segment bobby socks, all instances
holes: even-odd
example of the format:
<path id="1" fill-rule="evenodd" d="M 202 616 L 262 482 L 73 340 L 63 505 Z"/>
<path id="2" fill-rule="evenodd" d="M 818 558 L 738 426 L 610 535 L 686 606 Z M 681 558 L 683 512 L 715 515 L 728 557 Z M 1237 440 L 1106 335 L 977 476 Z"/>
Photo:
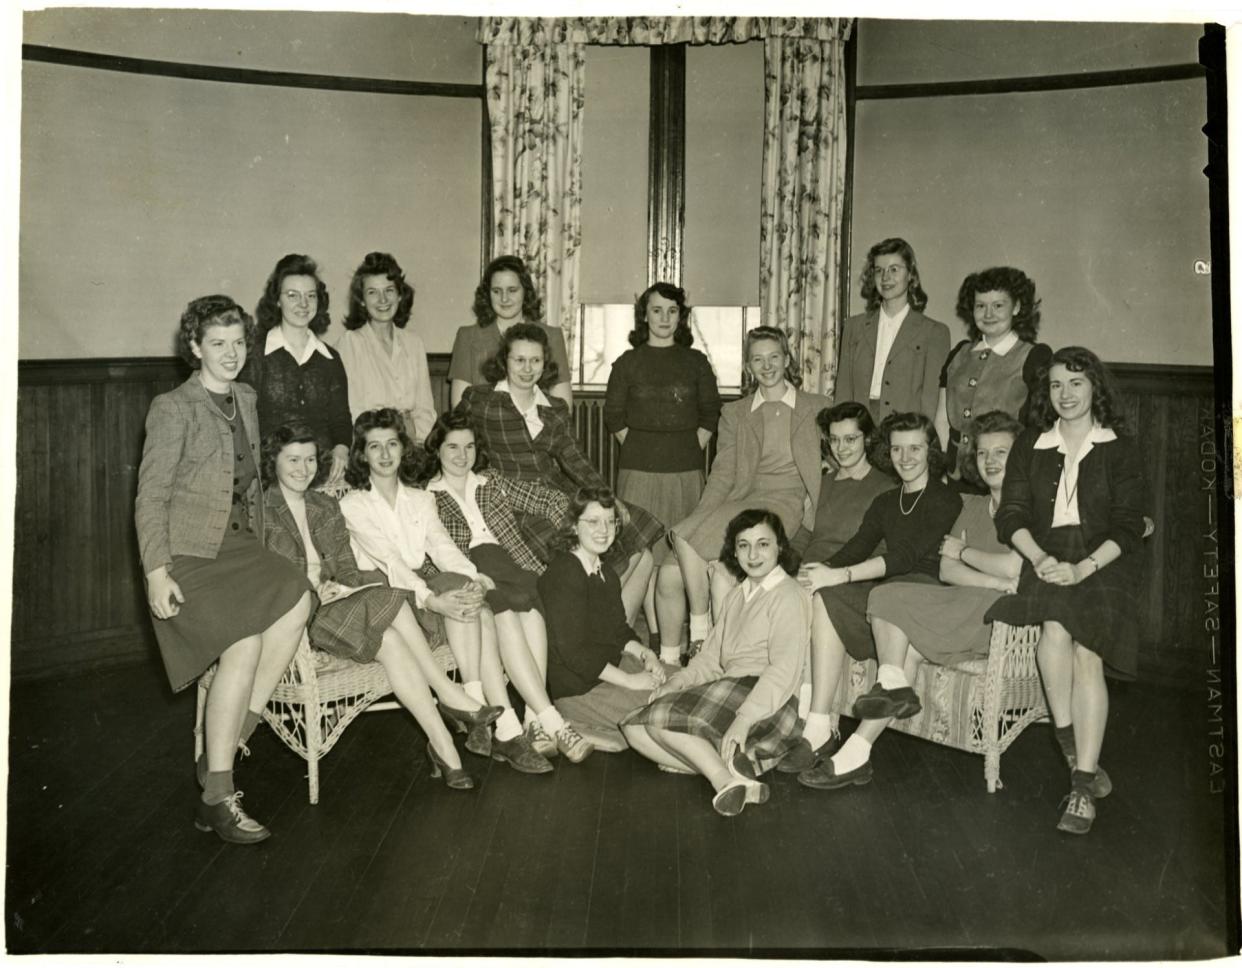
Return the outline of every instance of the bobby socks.
<path id="1" fill-rule="evenodd" d="M 554 705 L 550 705 L 548 708 L 538 715 L 538 719 L 548 733 L 554 736 L 565 725 L 565 721 Z"/>
<path id="2" fill-rule="evenodd" d="M 834 719 L 833 714 L 809 712 L 806 718 L 806 723 L 803 730 L 803 735 L 813 750 L 817 750 L 830 739 L 834 731 Z"/>
<path id="3" fill-rule="evenodd" d="M 503 742 L 514 739 L 523 734 L 523 727 L 512 707 L 506 707 L 502 715 L 495 722 L 495 736 L 497 740 Z"/>
<path id="4" fill-rule="evenodd" d="M 881 687 L 887 690 L 892 690 L 910 686 L 902 668 L 892 664 L 883 664 L 879 666 L 877 677 Z"/>
<path id="5" fill-rule="evenodd" d="M 463 688 L 467 695 L 481 705 L 486 705 L 484 693 L 482 684 L 480 680 L 472 680 L 463 684 Z"/>
<path id="6" fill-rule="evenodd" d="M 872 747 L 870 742 L 855 733 L 845 741 L 842 747 L 831 759 L 834 771 L 837 776 L 858 768 L 868 762 Z"/>
<path id="7" fill-rule="evenodd" d="M 212 805 L 222 802 L 234 793 L 234 785 L 232 771 L 207 772 L 204 778 L 204 788 L 201 798 L 204 803 Z"/>
<path id="8" fill-rule="evenodd" d="M 680 663 L 680 657 L 681 653 L 679 647 L 675 645 L 670 646 L 666 645 L 661 645 L 659 652 L 659 657 L 662 663 L 676 665 Z"/>
<path id="9" fill-rule="evenodd" d="M 702 641 L 707 638 L 712 626 L 710 613 L 694 614 L 690 614 L 690 625 L 689 636 L 691 642 Z"/>

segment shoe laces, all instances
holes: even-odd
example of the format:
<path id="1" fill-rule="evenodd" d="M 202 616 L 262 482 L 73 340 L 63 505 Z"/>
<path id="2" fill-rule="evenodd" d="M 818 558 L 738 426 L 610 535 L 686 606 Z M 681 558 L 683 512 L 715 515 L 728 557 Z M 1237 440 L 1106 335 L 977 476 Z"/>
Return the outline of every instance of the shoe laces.
<path id="1" fill-rule="evenodd" d="M 533 719 L 529 728 L 531 735 L 532 741 L 551 741 L 552 737 L 547 731 L 540 719 Z"/>
<path id="2" fill-rule="evenodd" d="M 557 731 L 556 738 L 568 746 L 573 746 L 579 743 L 584 742 L 584 738 L 569 722 L 565 722 L 561 728 Z"/>
<path id="3" fill-rule="evenodd" d="M 251 751 L 245 742 L 239 740 L 237 750 L 243 759 L 251 756 Z"/>
<path id="4" fill-rule="evenodd" d="M 1086 819 L 1094 817 L 1094 804 L 1093 799 L 1089 793 L 1073 789 L 1066 798 L 1065 813 Z"/>
<path id="5" fill-rule="evenodd" d="M 241 800 L 244 795 L 242 791 L 236 791 L 225 799 L 224 803 L 228 805 L 229 811 L 238 827 L 242 829 L 251 830 L 261 829 L 261 825 L 247 815 L 241 805 Z"/>

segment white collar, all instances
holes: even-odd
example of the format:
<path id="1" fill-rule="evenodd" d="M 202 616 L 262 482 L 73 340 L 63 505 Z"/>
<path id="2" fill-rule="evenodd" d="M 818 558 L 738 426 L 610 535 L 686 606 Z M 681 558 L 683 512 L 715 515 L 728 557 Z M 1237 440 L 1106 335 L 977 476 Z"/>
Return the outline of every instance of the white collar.
<path id="1" fill-rule="evenodd" d="M 269 355 L 282 348 L 288 350 L 292 356 L 298 357 L 287 344 L 280 323 L 269 329 L 265 341 L 264 356 Z M 331 352 L 315 333 L 308 329 L 308 339 L 307 348 L 298 364 L 304 363 L 312 350 L 331 360 L 332 356 Z"/>
<path id="2" fill-rule="evenodd" d="M 1063 454 L 1067 453 L 1065 442 L 1061 432 L 1061 422 L 1059 418 L 1050 429 L 1042 433 L 1034 445 L 1034 449 L 1055 449 Z M 1093 421 L 1091 429 L 1086 436 L 1084 443 L 1092 444 L 1114 441 L 1118 438 L 1112 429 L 1102 427 L 1097 423 Z"/>
<path id="3" fill-rule="evenodd" d="M 891 325 L 896 326 L 900 325 L 908 315 L 911 308 L 909 301 L 899 310 L 893 314 L 888 314 L 882 301 L 879 307 L 879 320 L 882 325 L 886 321 Z"/>
<path id="4" fill-rule="evenodd" d="M 785 391 L 781 398 L 777 401 L 786 405 L 791 409 L 796 409 L 797 393 L 797 389 L 787 381 L 784 381 Z M 759 409 L 765 400 L 761 390 L 757 388 L 753 394 L 752 403 L 750 407 L 750 412 L 752 413 Z"/>
<path id="5" fill-rule="evenodd" d="M 1017 332 L 1011 329 L 996 345 L 990 345 L 982 337 L 973 345 L 972 351 L 978 353 L 988 351 L 999 356 L 1005 356 L 1020 341 Z"/>
<path id="6" fill-rule="evenodd" d="M 551 407 L 550 401 L 537 384 L 534 388 L 534 397 L 536 406 Z M 513 399 L 507 379 L 502 379 L 495 384 L 493 388 L 495 392 L 502 392 L 508 395 Z M 516 400 L 513 406 L 518 407 Z"/>
<path id="7" fill-rule="evenodd" d="M 742 581 L 742 591 L 745 601 L 749 601 L 760 592 L 766 592 L 771 590 L 788 576 L 778 563 L 757 586 L 747 578 Z"/>
<path id="8" fill-rule="evenodd" d="M 588 576 L 598 576 L 602 577 L 602 562 L 597 558 L 593 568 L 589 563 L 586 557 L 586 553 L 580 547 L 576 547 L 571 552 L 579 561 Z"/>
<path id="9" fill-rule="evenodd" d="M 443 492 L 455 497 L 457 493 L 448 486 L 441 473 L 426 484 L 424 490 L 431 492 Z M 486 482 L 487 478 L 477 474 L 472 470 L 467 472 L 466 479 L 466 494 L 473 494 L 476 489 Z"/>

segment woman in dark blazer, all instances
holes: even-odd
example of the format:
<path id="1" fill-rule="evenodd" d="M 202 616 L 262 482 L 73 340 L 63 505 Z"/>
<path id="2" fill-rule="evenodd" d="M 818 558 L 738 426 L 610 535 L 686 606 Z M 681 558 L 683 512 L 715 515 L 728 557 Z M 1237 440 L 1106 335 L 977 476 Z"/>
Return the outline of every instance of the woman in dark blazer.
<path id="1" fill-rule="evenodd" d="M 656 582 L 656 603 L 660 628 L 670 638 L 660 646 L 675 646 L 688 601 L 690 612 L 690 652 L 694 653 L 711 628 L 711 605 L 718 607 L 737 581 L 722 566 L 709 573 L 709 563 L 720 559 L 726 527 L 739 513 L 750 508 L 764 508 L 778 515 L 786 534 L 793 535 L 802 526 L 813 528 L 821 482 L 821 450 L 816 415 L 830 403 L 825 397 L 801 390 L 801 378 L 785 332 L 763 325 L 746 334 L 744 361 L 754 392 L 721 408 L 718 448 L 701 500 L 693 513 L 671 529 L 676 560 L 661 565 Z"/>
<path id="2" fill-rule="evenodd" d="M 1036 654 L 1058 740 L 1071 771 L 1071 787 L 1058 828 L 1069 833 L 1087 834 L 1096 815 L 1096 801 L 1111 791 L 1111 782 L 1098 763 L 1109 708 L 1105 674 L 1132 679 L 1137 669 L 1142 561 L 1139 551 L 1144 531 L 1141 457 L 1133 438 L 1119 434 L 1125 425 L 1110 377 L 1097 356 L 1082 347 L 1066 347 L 1054 353 L 1031 408 L 1032 428 L 1022 434 L 1010 455 L 996 522 L 998 536 L 1026 558 L 1017 595 L 1001 598 L 985 617 L 1015 625 L 1038 624 L 1043 628 Z"/>
<path id="3" fill-rule="evenodd" d="M 178 691 L 218 664 L 208 692 L 205 719 L 206 753 L 197 766 L 202 792 L 194 825 L 231 843 L 257 843 L 271 833 L 242 810 L 231 772 L 236 750 L 248 738 L 298 645 L 310 608 L 310 591 L 305 575 L 262 547 L 263 513 L 257 471 L 259 434 L 254 391 L 236 381 L 254 336 L 254 322 L 229 296 L 215 295 L 192 300 L 181 317 L 178 337 L 182 355 L 196 371 L 179 387 L 154 399 L 149 409 L 135 505 L 135 523 L 157 640 L 172 689 Z"/>
<path id="4" fill-rule="evenodd" d="M 936 417 L 940 374 L 949 350 L 950 334 L 946 325 L 923 315 L 928 298 L 921 285 L 913 249 L 904 239 L 890 238 L 874 245 L 868 252 L 866 265 L 860 277 L 867 312 L 848 318 L 843 325 L 834 394 L 835 401 L 857 401 L 866 404 L 877 426 L 891 413 L 913 411 Z M 877 348 L 881 341 L 889 348 L 877 359 Z"/>
<path id="5" fill-rule="evenodd" d="M 361 663 L 378 661 L 384 668 L 396 697 L 413 715 L 428 737 L 427 754 L 434 777 L 445 771 L 448 787 L 468 790 L 475 784 L 462 767 L 451 736 L 437 713 L 431 690 L 439 697 L 439 711 L 465 730 L 489 723 L 502 713 L 499 707 L 481 705 L 449 678 L 434 658 L 403 589 L 361 586 L 384 580 L 381 572 L 362 574 L 352 551 L 347 525 L 335 499 L 310 488 L 324 476 L 316 437 L 306 426 L 282 425 L 265 438 L 263 452 L 265 543 L 268 549 L 299 567 L 315 586 L 319 601 L 309 628 L 311 645 L 335 656 Z"/>

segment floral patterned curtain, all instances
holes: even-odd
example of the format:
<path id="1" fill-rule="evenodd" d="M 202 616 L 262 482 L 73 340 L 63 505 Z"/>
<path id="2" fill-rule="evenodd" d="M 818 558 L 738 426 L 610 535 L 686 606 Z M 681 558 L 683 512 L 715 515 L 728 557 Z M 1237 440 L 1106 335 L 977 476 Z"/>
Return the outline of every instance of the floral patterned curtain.
<path id="1" fill-rule="evenodd" d="M 760 234 L 760 302 L 764 321 L 786 331 L 800 360 L 806 388 L 830 394 L 835 373 L 837 328 L 836 291 L 840 260 L 845 160 L 844 45 L 852 25 L 847 18 L 634 17 L 520 18 L 481 18 L 478 39 L 485 45 L 486 83 L 491 129 L 493 180 L 493 253 L 522 256 L 542 290 L 547 323 L 560 326 L 573 359 L 581 238 L 581 169 L 586 45 L 718 44 L 761 40 L 765 41 L 765 119 Z"/>
<path id="2" fill-rule="evenodd" d="M 486 90 L 490 120 L 492 157 L 493 255 L 514 254 L 524 259 L 542 293 L 546 323 L 561 327 L 572 360 L 578 297 L 581 208 L 582 121 L 585 96 L 585 49 L 581 43 L 564 42 L 553 21 L 491 20 L 483 22 L 489 33 L 485 40 Z"/>
<path id="3" fill-rule="evenodd" d="M 828 37 L 808 38 L 795 27 L 780 36 L 770 33 L 765 42 L 765 119 L 760 220 L 760 300 L 763 322 L 786 331 L 801 366 L 805 389 L 832 395 L 836 370 L 838 321 L 837 290 L 843 255 L 842 224 L 845 182 L 846 144 L 844 45 L 850 30 L 849 22 L 819 21 L 833 26 Z"/>

